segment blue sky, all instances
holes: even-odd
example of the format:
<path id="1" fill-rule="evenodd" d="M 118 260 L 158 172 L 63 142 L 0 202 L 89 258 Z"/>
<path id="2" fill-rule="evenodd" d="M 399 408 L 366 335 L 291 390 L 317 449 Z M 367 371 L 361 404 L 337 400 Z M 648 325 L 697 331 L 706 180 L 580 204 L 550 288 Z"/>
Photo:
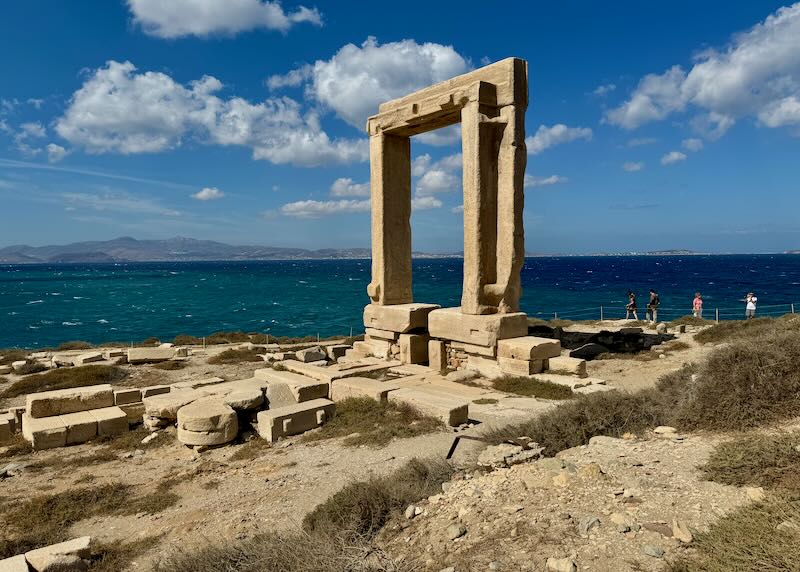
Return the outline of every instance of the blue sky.
<path id="1" fill-rule="evenodd" d="M 263 0 L 98 0 L 82 2 L 5 1 L 0 20 L 0 245 L 60 243 L 118 237 L 163 238 L 180 235 L 231 243 L 316 248 L 369 246 L 368 164 L 364 120 L 383 101 L 511 55 L 529 60 L 531 102 L 527 115 L 526 248 L 531 253 L 581 253 L 681 248 L 715 252 L 764 252 L 800 248 L 800 6 L 773 2 L 531 2 L 492 11 L 485 2 L 438 3 L 407 1 L 398 9 L 356 2 L 270 3 Z M 415 250 L 453 252 L 462 249 L 460 142 L 453 129 L 413 140 L 415 209 L 412 218 Z"/>

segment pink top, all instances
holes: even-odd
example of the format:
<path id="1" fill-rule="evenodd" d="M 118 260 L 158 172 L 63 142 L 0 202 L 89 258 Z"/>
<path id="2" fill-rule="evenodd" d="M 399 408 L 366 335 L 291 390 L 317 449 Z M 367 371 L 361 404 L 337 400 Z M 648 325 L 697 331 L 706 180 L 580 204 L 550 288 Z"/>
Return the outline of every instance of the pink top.
<path id="1" fill-rule="evenodd" d="M 693 307 L 696 311 L 697 310 L 702 308 L 703 304 L 702 298 L 698 297 L 696 297 L 693 302 Z"/>

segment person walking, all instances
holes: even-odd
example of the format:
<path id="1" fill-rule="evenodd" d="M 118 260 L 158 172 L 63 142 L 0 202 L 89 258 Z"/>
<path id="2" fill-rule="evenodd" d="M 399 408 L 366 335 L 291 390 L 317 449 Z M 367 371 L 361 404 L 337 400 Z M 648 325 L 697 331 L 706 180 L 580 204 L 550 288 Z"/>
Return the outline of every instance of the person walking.
<path id="1" fill-rule="evenodd" d="M 755 317 L 756 309 L 757 297 L 751 292 L 747 294 L 747 295 L 744 301 L 746 304 L 745 318 L 749 320 Z"/>
<path id="2" fill-rule="evenodd" d="M 660 304 L 660 300 L 659 296 L 654 289 L 650 289 L 650 298 L 648 303 L 647 308 L 646 314 L 649 314 L 651 323 L 655 324 L 657 321 L 658 308 Z"/>
<path id="3" fill-rule="evenodd" d="M 700 292 L 696 292 L 695 297 L 693 301 L 693 317 L 702 319 L 703 306 L 703 302 L 702 297 Z"/>
<path id="4" fill-rule="evenodd" d="M 630 319 L 631 313 L 634 320 L 638 321 L 637 309 L 636 296 L 632 291 L 628 291 L 628 297 L 629 301 L 626 307 L 626 320 Z"/>

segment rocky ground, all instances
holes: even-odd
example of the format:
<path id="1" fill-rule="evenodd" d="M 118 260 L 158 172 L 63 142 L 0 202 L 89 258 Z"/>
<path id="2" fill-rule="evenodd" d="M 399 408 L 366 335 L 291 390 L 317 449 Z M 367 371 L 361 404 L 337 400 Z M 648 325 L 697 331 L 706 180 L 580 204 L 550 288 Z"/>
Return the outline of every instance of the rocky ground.
<path id="1" fill-rule="evenodd" d="M 467 470 L 460 479 L 447 484 L 443 493 L 419 503 L 420 514 L 412 519 L 400 519 L 384 531 L 380 542 L 397 558 L 420 558 L 424 570 L 439 570 L 452 566 L 457 570 L 543 570 L 547 558 L 573 558 L 580 569 L 599 571 L 650 570 L 685 548 L 673 533 L 673 518 L 680 533 L 705 527 L 719 515 L 748 500 L 745 491 L 704 482 L 696 470 L 718 439 L 712 436 L 639 435 L 628 440 L 595 438 L 591 445 L 563 452 L 558 457 L 488 472 Z M 172 543 L 187 544 L 246 537 L 257 532 L 297 526 L 304 515 L 347 483 L 394 470 L 413 457 L 444 457 L 453 441 L 453 432 L 444 430 L 425 436 L 393 442 L 384 447 L 345 447 L 338 439 L 305 444 L 295 437 L 271 447 L 265 444 L 241 443 L 198 453 L 179 444 L 169 433 L 154 446 L 133 445 L 127 450 L 114 450 L 113 457 L 82 463 L 105 448 L 94 444 L 44 451 L 4 460 L 30 466 L 12 478 L 0 479 L 0 504 L 12 503 L 43 493 L 51 494 L 77 487 L 119 482 L 134 485 L 138 494 L 147 495 L 167 480 L 180 501 L 156 515 L 142 513 L 132 517 L 92 517 L 75 524 L 70 532 L 112 542 L 158 535 L 161 546 L 138 559 L 132 570 L 148 570 L 156 557 Z M 653 385 L 660 375 L 703 358 L 710 348 L 697 345 L 688 334 L 679 337 L 690 346 L 649 360 L 615 359 L 589 362 L 589 374 L 625 391 Z M 215 375 L 230 379 L 245 378 L 264 364 L 207 365 L 204 358 L 193 358 L 187 368 L 171 372 L 136 366 L 123 385 L 140 386 Z M 481 445 L 473 441 L 459 448 L 460 462 L 472 467 Z M 542 403 L 529 414 L 551 405 Z"/>

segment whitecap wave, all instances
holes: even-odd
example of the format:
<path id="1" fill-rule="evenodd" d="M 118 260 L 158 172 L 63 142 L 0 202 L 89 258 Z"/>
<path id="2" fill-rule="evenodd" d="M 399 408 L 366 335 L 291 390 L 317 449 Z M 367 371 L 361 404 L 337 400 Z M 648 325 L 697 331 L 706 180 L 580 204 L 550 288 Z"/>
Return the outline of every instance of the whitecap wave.
<path id="1" fill-rule="evenodd" d="M 45 301 L 40 299 L 41 300 L 35 300 L 27 302 L 27 305 L 29 305 L 42 303 Z"/>

